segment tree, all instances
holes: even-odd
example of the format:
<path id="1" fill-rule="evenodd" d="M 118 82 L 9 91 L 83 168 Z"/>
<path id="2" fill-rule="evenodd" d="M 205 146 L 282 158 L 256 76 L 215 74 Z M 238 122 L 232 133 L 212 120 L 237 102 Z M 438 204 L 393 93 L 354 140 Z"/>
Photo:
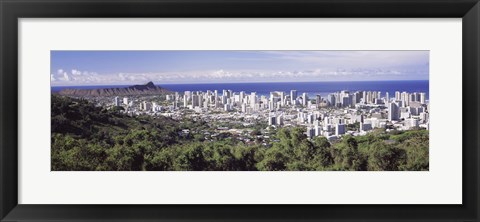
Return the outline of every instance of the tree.
<path id="1" fill-rule="evenodd" d="M 428 131 L 424 130 L 419 131 L 412 131 L 408 133 L 409 137 L 402 142 L 400 146 L 406 153 L 407 158 L 406 163 L 402 168 L 404 170 L 411 170 L 415 171 L 428 170 L 429 168 L 429 148 Z"/>
<path id="2" fill-rule="evenodd" d="M 288 158 L 283 151 L 279 149 L 280 148 L 274 146 L 266 151 L 265 154 L 264 159 L 257 164 L 257 168 L 260 170 L 265 171 L 279 171 L 284 170 L 286 169 L 286 165 L 288 162 Z"/>
<path id="3" fill-rule="evenodd" d="M 358 144 L 354 137 L 349 136 L 345 136 L 339 144 L 338 142 L 335 146 L 334 155 L 334 159 L 337 166 L 338 167 L 343 170 L 366 170 L 366 165 L 365 160 L 362 155 L 358 151 Z"/>
<path id="4" fill-rule="evenodd" d="M 174 162 L 174 170 L 185 171 L 185 170 L 192 171 L 197 171 L 208 170 L 209 164 L 206 160 L 203 152 L 204 148 L 202 144 L 195 143 L 184 146 L 182 150 L 177 150 L 179 153 Z"/>
<path id="5" fill-rule="evenodd" d="M 404 164 L 405 156 L 405 151 L 397 148 L 392 145 L 388 144 L 379 141 L 374 143 L 370 146 L 368 157 L 368 170 L 379 171 L 393 171 L 398 169 L 400 165 Z"/>

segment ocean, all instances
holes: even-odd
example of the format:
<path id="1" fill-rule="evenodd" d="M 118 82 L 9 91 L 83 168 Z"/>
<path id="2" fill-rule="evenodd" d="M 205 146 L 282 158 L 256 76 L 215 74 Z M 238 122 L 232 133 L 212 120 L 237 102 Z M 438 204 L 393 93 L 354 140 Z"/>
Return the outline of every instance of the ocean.
<path id="1" fill-rule="evenodd" d="M 245 91 L 247 93 L 255 92 L 259 95 L 264 95 L 268 96 L 271 91 L 283 91 L 288 93 L 292 90 L 297 90 L 297 94 L 300 95 L 305 92 L 311 97 L 319 94 L 324 97 L 331 93 L 338 92 L 342 90 L 347 90 L 351 92 L 360 91 L 380 91 L 383 97 L 387 91 L 391 97 L 395 97 L 395 91 L 405 91 L 410 93 L 415 92 L 425 92 L 428 100 L 429 96 L 429 80 L 405 80 L 403 81 L 360 81 L 324 82 L 287 82 L 265 83 L 219 83 L 183 84 L 158 84 L 156 85 L 172 91 L 183 93 L 185 91 L 197 91 L 218 90 L 221 94 L 223 90 L 232 90 L 235 92 Z M 51 92 L 57 92 L 65 88 L 88 89 L 106 88 L 127 87 L 126 85 L 118 85 L 100 86 L 55 86 L 51 87 Z"/>

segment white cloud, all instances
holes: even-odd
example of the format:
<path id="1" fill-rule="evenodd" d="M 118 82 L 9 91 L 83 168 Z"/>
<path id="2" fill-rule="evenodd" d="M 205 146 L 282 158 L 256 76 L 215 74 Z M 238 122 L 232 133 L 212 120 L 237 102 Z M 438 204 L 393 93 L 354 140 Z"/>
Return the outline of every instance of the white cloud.
<path id="1" fill-rule="evenodd" d="M 123 73 L 119 73 L 118 76 L 119 77 L 121 81 L 125 81 L 126 79 L 125 75 Z"/>
<path id="2" fill-rule="evenodd" d="M 72 69 L 71 72 L 71 74 L 77 76 L 82 75 L 82 72 L 78 70 L 74 69 Z M 87 73 L 88 75 L 88 72 Z"/>
<path id="3" fill-rule="evenodd" d="M 99 74 L 94 72 L 82 72 L 82 75 L 73 75 L 71 76 L 64 72 L 61 78 L 56 78 L 55 85 L 88 85 L 117 84 L 122 85 L 141 84 L 149 81 L 153 81 L 159 84 L 164 83 L 189 83 L 212 82 L 256 82 L 301 81 L 347 81 L 353 78 L 367 80 L 388 80 L 397 75 L 400 79 L 409 74 L 412 78 L 409 79 L 428 79 L 428 72 L 396 69 L 372 68 L 373 69 L 359 68 L 352 69 L 346 68 L 317 68 L 319 69 L 286 71 L 282 70 L 227 70 L 223 69 L 202 71 L 168 72 L 130 73 Z"/>
<path id="4" fill-rule="evenodd" d="M 70 81 L 70 78 L 68 74 L 66 73 L 68 72 L 64 72 L 63 77 L 64 75 L 64 80 L 66 81 Z"/>

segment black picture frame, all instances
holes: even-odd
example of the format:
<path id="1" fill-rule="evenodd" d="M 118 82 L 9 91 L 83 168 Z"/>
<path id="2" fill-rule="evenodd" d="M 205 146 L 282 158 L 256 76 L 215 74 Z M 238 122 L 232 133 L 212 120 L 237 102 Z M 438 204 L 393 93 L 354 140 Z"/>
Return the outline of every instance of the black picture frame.
<path id="1" fill-rule="evenodd" d="M 1 71 L 0 80 L 0 221 L 154 221 L 299 221 L 479 221 L 480 213 L 479 198 L 479 132 L 479 97 L 480 9 L 479 0 L 292 0 L 141 0 L 120 0 L 116 1 L 102 0 L 0 0 L 1 57 L 0 62 Z M 17 157 L 18 135 L 18 18 L 76 18 L 78 17 L 96 18 L 151 17 L 203 17 L 224 18 L 231 17 L 286 18 L 301 17 L 306 18 L 319 17 L 420 18 L 438 18 L 451 17 L 462 18 L 463 52 L 462 97 L 463 121 L 463 205 L 457 205 L 28 205 L 18 204 L 18 161 Z"/>

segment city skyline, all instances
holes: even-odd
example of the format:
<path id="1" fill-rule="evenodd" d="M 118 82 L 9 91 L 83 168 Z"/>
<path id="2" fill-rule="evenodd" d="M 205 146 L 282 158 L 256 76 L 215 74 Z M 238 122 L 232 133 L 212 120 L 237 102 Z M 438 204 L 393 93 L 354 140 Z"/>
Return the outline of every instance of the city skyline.
<path id="1" fill-rule="evenodd" d="M 406 80 L 429 80 L 429 51 L 51 51 L 51 80 L 52 86 L 120 85 L 139 84 L 152 81 L 158 84 L 225 83 L 270 82 L 290 82 L 377 81 Z"/>

